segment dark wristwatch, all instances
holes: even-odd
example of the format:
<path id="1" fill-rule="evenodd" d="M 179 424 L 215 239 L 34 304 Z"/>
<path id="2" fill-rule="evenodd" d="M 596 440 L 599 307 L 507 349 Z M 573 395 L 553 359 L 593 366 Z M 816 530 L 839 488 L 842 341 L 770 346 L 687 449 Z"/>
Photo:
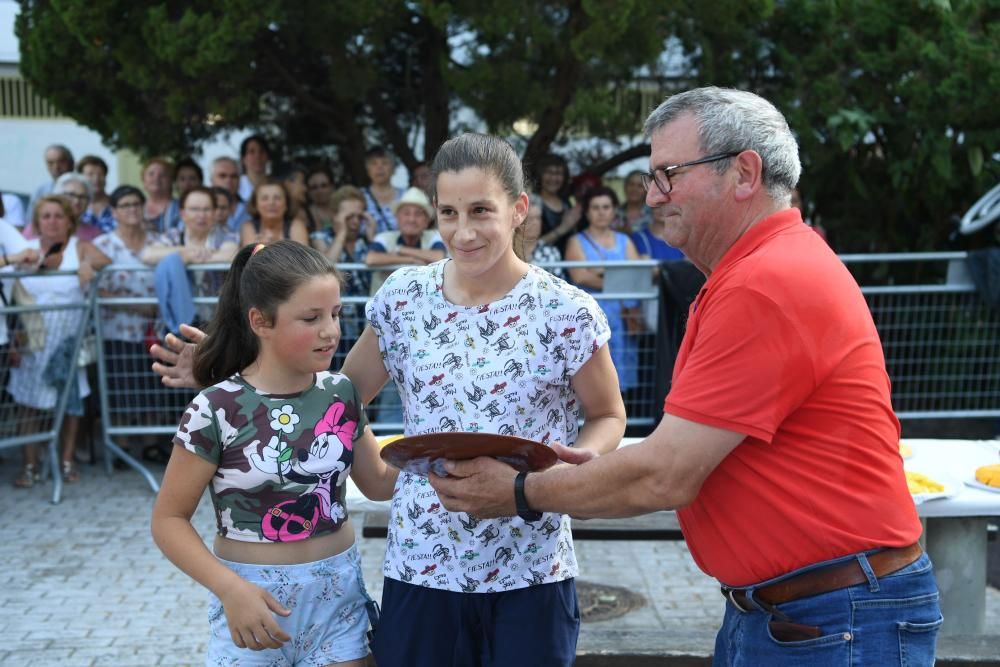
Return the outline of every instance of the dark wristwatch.
<path id="1" fill-rule="evenodd" d="M 539 521 L 542 517 L 542 512 L 531 510 L 528 504 L 525 496 L 524 485 L 528 472 L 519 472 L 515 479 L 514 486 L 514 493 L 517 515 L 525 521 L 530 522 Z"/>

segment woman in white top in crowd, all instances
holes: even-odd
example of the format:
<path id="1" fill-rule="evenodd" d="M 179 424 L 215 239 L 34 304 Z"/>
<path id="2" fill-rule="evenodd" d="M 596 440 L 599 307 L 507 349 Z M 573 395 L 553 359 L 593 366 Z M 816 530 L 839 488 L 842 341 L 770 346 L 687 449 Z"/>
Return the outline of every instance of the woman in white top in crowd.
<path id="1" fill-rule="evenodd" d="M 76 482 L 79 477 L 73 458 L 80 417 L 83 413 L 82 399 L 91 393 L 84 369 L 78 367 L 72 355 L 84 310 L 43 310 L 38 325 L 44 325 L 44 336 L 28 331 L 25 341 L 28 348 L 21 353 L 17 364 L 11 368 L 7 390 L 22 410 L 19 423 L 36 429 L 39 423 L 31 417 L 32 411 L 52 412 L 65 381 L 77 384 L 70 392 L 61 431 L 61 473 L 65 482 Z M 77 217 L 70 200 L 57 194 L 40 197 L 34 208 L 31 224 L 37 237 L 26 242 L 42 259 L 38 270 L 75 271 L 76 275 L 39 275 L 20 278 L 21 284 L 33 297 L 36 305 L 81 303 L 85 300 L 84 289 L 94 277 L 96 271 L 110 263 L 110 259 L 95 249 L 93 245 L 76 237 Z M 24 468 L 13 484 L 19 488 L 30 488 L 39 476 L 37 447 L 33 444 L 24 447 Z"/>

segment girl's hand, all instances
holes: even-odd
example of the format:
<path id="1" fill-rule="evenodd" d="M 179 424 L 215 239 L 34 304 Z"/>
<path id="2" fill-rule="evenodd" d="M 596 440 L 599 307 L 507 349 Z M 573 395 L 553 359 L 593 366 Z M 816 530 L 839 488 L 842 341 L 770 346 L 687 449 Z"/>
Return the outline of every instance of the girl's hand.
<path id="1" fill-rule="evenodd" d="M 225 592 L 220 597 L 223 605 L 233 642 L 238 647 L 258 651 L 270 648 L 277 649 L 290 640 L 290 636 L 282 630 L 274 618 L 274 613 L 286 617 L 292 612 L 285 608 L 266 591 L 255 585 L 242 580 L 239 585 Z"/>

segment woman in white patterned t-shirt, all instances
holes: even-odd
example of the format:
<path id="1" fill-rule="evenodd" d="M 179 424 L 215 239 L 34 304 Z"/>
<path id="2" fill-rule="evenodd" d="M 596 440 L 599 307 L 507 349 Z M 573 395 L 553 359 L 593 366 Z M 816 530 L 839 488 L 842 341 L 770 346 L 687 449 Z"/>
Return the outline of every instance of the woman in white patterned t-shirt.
<path id="1" fill-rule="evenodd" d="M 517 435 L 548 444 L 559 443 L 602 453 L 624 433 L 625 414 L 607 344 L 610 327 L 591 296 L 516 256 L 515 239 L 528 212 L 520 160 L 506 141 L 492 136 L 469 134 L 445 142 L 433 162 L 438 225 L 450 258 L 424 266 L 404 267 L 390 276 L 365 309 L 369 324 L 347 359 L 344 370 L 367 400 L 391 377 L 402 395 L 406 435 L 445 431 L 479 431 Z M 579 622 L 574 581 L 577 569 L 567 515 L 520 515 L 485 522 L 467 514 L 446 512 L 426 477 L 402 472 L 396 486 L 391 507 L 384 573 L 382 630 L 376 637 L 375 655 L 380 665 L 476 665 L 484 657 L 488 664 L 572 665 Z"/>

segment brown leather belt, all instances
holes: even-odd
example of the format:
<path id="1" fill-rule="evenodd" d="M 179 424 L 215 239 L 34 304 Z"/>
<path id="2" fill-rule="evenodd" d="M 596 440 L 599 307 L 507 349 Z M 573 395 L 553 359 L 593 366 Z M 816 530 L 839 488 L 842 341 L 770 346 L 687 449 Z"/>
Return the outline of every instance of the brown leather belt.
<path id="1" fill-rule="evenodd" d="M 752 598 L 771 606 L 778 605 L 795 600 L 820 594 L 867 582 L 868 578 L 856 557 L 846 561 L 800 574 L 764 587 L 754 589 Z M 923 550 L 917 543 L 904 547 L 890 548 L 868 555 L 867 559 L 876 577 L 881 577 L 892 573 L 912 563 L 919 558 Z M 745 588 L 732 588 L 722 585 L 722 594 L 743 611 L 752 611 L 757 609 L 747 596 Z"/>

